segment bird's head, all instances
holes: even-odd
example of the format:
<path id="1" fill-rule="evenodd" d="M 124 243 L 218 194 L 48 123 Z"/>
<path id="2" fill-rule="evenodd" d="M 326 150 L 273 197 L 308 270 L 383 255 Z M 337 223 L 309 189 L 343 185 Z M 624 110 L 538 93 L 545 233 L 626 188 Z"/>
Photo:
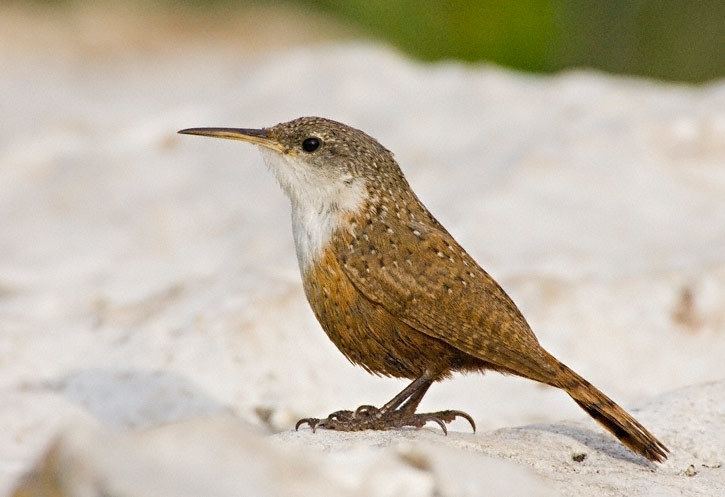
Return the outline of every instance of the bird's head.
<path id="1" fill-rule="evenodd" d="M 293 204 L 328 210 L 353 210 L 368 198 L 370 189 L 402 175 L 390 152 L 373 138 L 361 131 L 336 121 L 317 117 L 303 117 L 291 121 L 260 129 L 226 128 L 192 128 L 179 131 L 178 133 L 239 140 L 259 146 L 266 163 L 273 172 Z"/>

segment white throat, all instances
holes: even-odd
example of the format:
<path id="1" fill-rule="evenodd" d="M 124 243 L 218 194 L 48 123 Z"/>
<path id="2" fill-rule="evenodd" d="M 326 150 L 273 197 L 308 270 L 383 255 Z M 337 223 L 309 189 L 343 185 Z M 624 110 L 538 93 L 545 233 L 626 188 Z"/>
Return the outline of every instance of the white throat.
<path id="1" fill-rule="evenodd" d="M 293 156 L 276 152 L 260 147 L 265 162 L 272 171 L 291 202 L 292 224 L 297 257 L 300 269 L 303 274 L 319 260 L 332 236 L 345 221 L 347 214 L 357 211 L 362 205 L 368 193 L 363 181 L 350 178 L 333 178 L 323 171 L 319 171 Z"/>

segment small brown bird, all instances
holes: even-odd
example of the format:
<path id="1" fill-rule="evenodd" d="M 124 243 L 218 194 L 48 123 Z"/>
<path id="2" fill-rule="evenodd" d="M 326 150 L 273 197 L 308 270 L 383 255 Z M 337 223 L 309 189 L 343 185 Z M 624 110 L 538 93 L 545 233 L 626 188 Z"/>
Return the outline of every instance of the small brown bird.
<path id="1" fill-rule="evenodd" d="M 331 413 L 326 419 L 306 418 L 296 424 L 346 431 L 423 426 L 427 421 L 437 422 L 446 433 L 446 424 L 460 416 L 476 427 L 470 415 L 452 410 L 430 413 L 414 412 L 431 384 L 456 372 L 492 370 L 523 377 L 565 390 L 583 409 L 633 451 L 653 461 L 664 461 L 669 450 L 635 419 L 595 387 L 548 353 L 540 344 L 518 308 L 500 286 L 467 253 L 425 207 L 411 189 L 392 153 L 364 132 L 335 121 L 314 117 L 305 117 L 264 129 L 210 128 L 185 129 L 178 133 L 242 140 L 259 146 L 266 162 L 291 201 L 295 245 L 307 299 L 327 335 L 349 360 L 374 374 L 412 379 L 412 383 L 381 408 L 367 406 Z"/>

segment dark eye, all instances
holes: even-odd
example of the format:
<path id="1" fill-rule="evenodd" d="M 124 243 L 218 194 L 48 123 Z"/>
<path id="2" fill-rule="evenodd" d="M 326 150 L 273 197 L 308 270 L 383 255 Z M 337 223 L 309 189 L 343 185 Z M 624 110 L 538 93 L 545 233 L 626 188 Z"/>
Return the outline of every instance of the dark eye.
<path id="1" fill-rule="evenodd" d="M 311 137 L 306 139 L 302 142 L 302 146 L 303 150 L 309 153 L 313 152 L 318 149 L 322 142 L 317 138 Z"/>

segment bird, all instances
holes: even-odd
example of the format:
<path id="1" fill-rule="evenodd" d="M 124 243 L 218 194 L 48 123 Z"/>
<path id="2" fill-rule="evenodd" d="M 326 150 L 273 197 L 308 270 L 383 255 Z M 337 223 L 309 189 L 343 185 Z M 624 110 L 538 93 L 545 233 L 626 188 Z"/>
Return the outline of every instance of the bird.
<path id="1" fill-rule="evenodd" d="M 666 460 L 669 449 L 618 404 L 543 348 L 518 307 L 496 281 L 460 245 L 415 195 L 392 153 L 371 136 L 355 128 L 327 118 L 304 117 L 260 129 L 207 127 L 182 129 L 181 134 L 239 140 L 256 145 L 290 202 L 294 243 L 306 298 L 326 335 L 349 361 L 376 375 L 413 380 L 404 390 L 380 407 L 362 405 L 356 409 L 335 411 L 325 418 L 303 418 L 295 426 L 345 431 L 380 430 L 420 427 L 433 421 L 447 434 L 446 424 L 457 418 L 467 419 L 475 433 L 475 422 L 469 414 L 455 409 L 422 414 L 416 409 L 432 383 L 449 378 L 454 372 L 494 372 L 519 376 L 564 390 L 578 405 L 633 452 L 658 463 Z"/>

